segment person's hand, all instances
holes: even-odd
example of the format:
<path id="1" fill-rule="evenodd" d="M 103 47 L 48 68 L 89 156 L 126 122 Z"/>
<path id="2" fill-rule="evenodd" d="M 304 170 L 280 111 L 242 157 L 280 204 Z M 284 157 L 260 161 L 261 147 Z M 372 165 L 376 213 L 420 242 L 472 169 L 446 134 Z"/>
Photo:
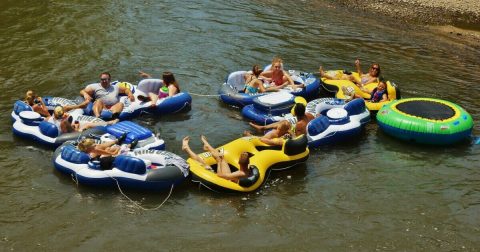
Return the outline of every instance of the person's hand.
<path id="1" fill-rule="evenodd" d="M 40 106 L 42 105 L 42 101 L 41 97 L 35 97 L 33 100 L 33 106 L 38 106 L 36 105 Z"/>
<path id="2" fill-rule="evenodd" d="M 84 92 L 84 96 L 83 94 L 84 99 L 90 101 L 94 99 L 86 92 Z"/>
<path id="3" fill-rule="evenodd" d="M 131 102 L 134 102 L 135 101 L 135 97 L 131 94 L 129 94 L 128 97 Z"/>

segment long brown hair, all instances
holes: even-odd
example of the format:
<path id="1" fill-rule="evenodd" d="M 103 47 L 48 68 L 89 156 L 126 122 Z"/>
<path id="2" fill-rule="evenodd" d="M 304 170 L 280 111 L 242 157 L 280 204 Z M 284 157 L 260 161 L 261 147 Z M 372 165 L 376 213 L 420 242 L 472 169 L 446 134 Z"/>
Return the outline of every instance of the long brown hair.
<path id="1" fill-rule="evenodd" d="M 246 168 L 249 164 L 249 162 L 250 158 L 248 153 L 246 152 L 242 152 L 240 156 L 239 161 L 240 166 L 245 166 Z"/>
<path id="2" fill-rule="evenodd" d="M 165 86 L 168 87 L 168 85 L 172 84 L 173 85 L 177 88 L 178 92 L 180 92 L 180 89 L 178 83 L 177 83 L 173 74 L 172 72 L 166 71 L 167 72 L 163 72 L 162 79 L 164 83 Z"/>
<path id="3" fill-rule="evenodd" d="M 378 63 L 373 63 L 371 66 L 371 68 L 372 70 L 374 66 L 377 66 L 376 76 L 373 77 L 376 77 L 378 78 L 379 77 L 381 72 L 380 65 Z"/>
<path id="4" fill-rule="evenodd" d="M 252 71 L 253 75 L 258 78 L 259 76 L 262 72 L 262 71 L 259 66 L 260 65 L 255 64 L 254 66 L 253 64 Z"/>

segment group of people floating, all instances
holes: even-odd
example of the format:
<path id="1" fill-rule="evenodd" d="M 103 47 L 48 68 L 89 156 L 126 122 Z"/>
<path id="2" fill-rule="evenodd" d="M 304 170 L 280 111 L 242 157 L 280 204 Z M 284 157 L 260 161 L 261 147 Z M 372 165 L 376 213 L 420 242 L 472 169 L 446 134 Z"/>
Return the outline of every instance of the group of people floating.
<path id="1" fill-rule="evenodd" d="M 84 98 L 83 102 L 77 105 L 59 106 L 55 107 L 51 116 L 41 97 L 37 96 L 32 90 L 28 90 L 24 101 L 36 112 L 45 117 L 47 121 L 56 125 L 61 133 L 80 131 L 93 127 L 113 124 L 119 121 L 118 117 L 124 106 L 120 99 L 120 95 L 126 95 L 132 103 L 136 98 L 142 102 L 150 102 L 154 107 L 158 99 L 173 96 L 180 92 L 180 88 L 172 72 L 164 72 L 162 78 L 164 86 L 160 90 L 158 94 L 148 92 L 147 96 L 139 95 L 135 98 L 129 87 L 120 85 L 112 85 L 110 72 L 101 72 L 99 83 L 90 84 L 80 91 L 80 95 Z M 254 65 L 251 71 L 244 75 L 245 84 L 243 92 L 250 94 L 278 91 L 289 86 L 294 89 L 304 87 L 304 84 L 295 84 L 291 76 L 283 68 L 283 60 L 275 56 L 269 69 L 262 71 L 258 65 Z M 251 127 L 258 131 L 268 131 L 259 139 L 267 145 L 282 145 L 286 139 L 306 134 L 307 126 L 314 116 L 305 112 L 305 105 L 301 103 L 296 103 L 293 110 L 297 120 L 295 125 L 286 120 L 281 121 L 268 125 L 258 125 L 250 122 Z M 361 79 L 355 78 L 350 72 L 344 71 L 341 75 L 331 76 L 320 66 L 319 71 L 321 77 L 328 79 L 348 80 L 354 83 L 362 90 L 364 85 L 378 81 L 378 85 L 371 94 L 371 100 L 377 102 L 386 100 L 386 83 L 380 76 L 380 67 L 378 63 L 372 64 L 367 74 L 363 73 L 360 66 L 360 62 L 357 58 L 354 65 Z M 136 140 L 126 146 L 121 146 L 125 139 L 126 135 L 122 135 L 116 142 L 97 144 L 94 139 L 86 138 L 80 141 L 77 147 L 80 151 L 88 153 L 91 158 L 97 158 L 107 163 L 112 163 L 115 156 L 120 155 L 136 145 Z M 246 152 L 242 153 L 239 160 L 239 170 L 232 171 L 222 154 L 210 145 L 205 136 L 200 136 L 205 151 L 209 151 L 216 160 L 218 165 L 216 173 L 219 177 L 236 182 L 242 178 L 250 176 L 250 172 L 248 168 L 249 156 Z M 100 118 L 102 110 L 106 109 L 112 111 L 113 115 L 110 121 L 93 122 L 84 124 L 80 127 L 79 121 L 73 121 L 67 112 L 76 109 L 85 109 L 93 100 L 93 116 Z M 189 146 L 190 136 L 185 136 L 182 141 L 182 150 L 187 153 L 189 157 L 201 163 L 205 168 L 213 171 Z M 352 99 L 360 96 L 354 94 L 351 87 L 344 90 L 344 93 Z M 140 76 L 144 78 L 152 78 L 148 73 L 140 71 Z M 252 136 L 251 131 L 245 131 L 243 136 Z M 264 83 L 270 83 L 268 87 L 264 87 Z"/>
<path id="2" fill-rule="evenodd" d="M 45 118 L 46 121 L 55 125 L 59 131 L 59 135 L 64 133 L 79 132 L 99 126 L 113 125 L 119 121 L 118 116 L 123 109 L 124 105 L 120 100 L 120 95 L 126 95 L 131 102 L 135 101 L 135 97 L 132 92 L 128 87 L 120 85 L 111 85 L 111 74 L 103 71 L 100 75 L 100 82 L 88 85 L 80 91 L 80 95 L 85 99 L 80 104 L 63 106 L 59 105 L 55 106 L 51 115 L 42 97 L 35 94 L 34 90 L 27 90 L 25 97 L 24 102 L 30 106 L 33 110 Z M 80 151 L 88 153 L 91 158 L 97 158 L 101 160 L 102 167 L 107 168 L 112 166 L 104 165 L 106 159 L 110 165 L 113 161 L 113 157 L 120 155 L 135 147 L 138 142 L 135 138 L 130 145 L 122 145 L 126 134 L 115 141 L 107 143 L 97 144 L 93 138 L 86 138 L 80 141 L 77 147 Z M 143 102 L 150 102 L 154 106 L 158 99 L 173 96 L 181 91 L 174 75 L 170 72 L 164 72 L 162 78 L 164 85 L 160 90 L 158 94 L 149 93 L 147 98 L 140 95 L 136 97 Z M 92 111 L 95 117 L 100 118 L 102 110 L 107 109 L 113 113 L 111 120 L 107 121 L 100 120 L 97 122 L 85 122 L 81 124 L 77 121 L 73 121 L 72 116 L 67 112 L 77 109 L 84 109 L 93 101 Z M 139 74 L 144 78 L 151 78 L 150 74 L 140 71 Z"/>

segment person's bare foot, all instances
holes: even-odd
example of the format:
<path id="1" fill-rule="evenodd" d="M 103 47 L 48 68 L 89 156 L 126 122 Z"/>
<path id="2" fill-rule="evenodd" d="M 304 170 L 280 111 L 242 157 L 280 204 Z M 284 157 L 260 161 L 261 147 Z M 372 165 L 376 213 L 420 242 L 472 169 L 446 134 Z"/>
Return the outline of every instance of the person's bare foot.
<path id="1" fill-rule="evenodd" d="M 189 142 L 190 138 L 191 137 L 187 136 L 183 138 L 182 143 L 182 150 L 185 151 L 188 149 L 189 149 Z"/>
<path id="2" fill-rule="evenodd" d="M 249 125 L 258 131 L 262 131 L 263 130 L 263 126 L 255 124 L 251 122 L 250 121 Z"/>
<path id="3" fill-rule="evenodd" d="M 203 147 L 204 150 L 207 151 L 211 148 L 212 148 L 208 142 L 206 137 L 203 135 L 201 135 L 201 140 L 204 146 Z"/>
<path id="4" fill-rule="evenodd" d="M 112 125 L 118 123 L 120 120 L 118 118 L 107 122 L 107 125 Z"/>
<path id="5" fill-rule="evenodd" d="M 247 130 L 246 129 L 243 133 L 243 136 L 252 136 L 251 132 Z"/>
<path id="6" fill-rule="evenodd" d="M 319 67 L 319 72 L 321 77 L 325 77 L 325 75 L 326 75 L 324 70 L 322 66 Z"/>
<path id="7" fill-rule="evenodd" d="M 201 135 L 201 140 L 203 144 L 208 144 L 207 138 L 203 135 Z"/>

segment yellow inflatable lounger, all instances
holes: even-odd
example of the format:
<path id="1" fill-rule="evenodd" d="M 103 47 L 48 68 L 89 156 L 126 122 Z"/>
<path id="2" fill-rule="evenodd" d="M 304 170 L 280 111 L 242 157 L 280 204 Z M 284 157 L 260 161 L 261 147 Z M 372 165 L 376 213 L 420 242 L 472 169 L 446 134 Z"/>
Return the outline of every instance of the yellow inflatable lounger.
<path id="1" fill-rule="evenodd" d="M 303 135 L 293 139 L 286 140 L 282 146 L 269 146 L 260 141 L 260 137 L 252 136 L 244 137 L 237 139 L 216 149 L 223 154 L 233 173 L 240 168 L 238 164 L 241 153 L 248 152 L 250 156 L 250 162 L 249 166 L 251 173 L 249 177 L 240 179 L 239 184 L 217 176 L 216 171 L 212 171 L 207 169 L 197 161 L 190 158 L 186 161 L 189 163 L 193 182 L 197 182 L 213 191 L 220 192 L 251 192 L 261 187 L 264 183 L 269 174 L 270 170 L 283 170 L 304 162 L 308 159 L 309 153 L 307 137 Z M 210 152 L 205 152 L 198 155 L 210 166 L 216 170 L 216 161 L 212 156 Z"/>
<path id="2" fill-rule="evenodd" d="M 368 101 L 370 98 L 370 93 L 378 86 L 378 82 L 369 83 L 363 87 L 368 91 L 366 92 L 362 91 L 359 87 L 352 82 L 348 80 L 332 80 L 324 78 L 321 78 L 321 83 L 324 89 L 331 93 L 335 93 L 335 97 L 341 99 L 346 99 L 346 96 L 343 91 L 341 87 L 350 87 L 354 88 L 356 94 L 366 99 L 366 105 L 369 110 L 375 112 L 381 109 L 384 105 L 389 103 L 394 100 L 400 99 L 400 91 L 398 87 L 393 83 L 389 81 L 386 82 L 387 86 L 387 90 L 388 96 L 389 101 L 376 103 Z M 333 70 L 325 72 L 328 75 L 337 78 L 341 78 L 344 73 L 343 70 Z M 351 72 L 355 79 L 360 80 L 360 75 L 356 72 Z"/>

